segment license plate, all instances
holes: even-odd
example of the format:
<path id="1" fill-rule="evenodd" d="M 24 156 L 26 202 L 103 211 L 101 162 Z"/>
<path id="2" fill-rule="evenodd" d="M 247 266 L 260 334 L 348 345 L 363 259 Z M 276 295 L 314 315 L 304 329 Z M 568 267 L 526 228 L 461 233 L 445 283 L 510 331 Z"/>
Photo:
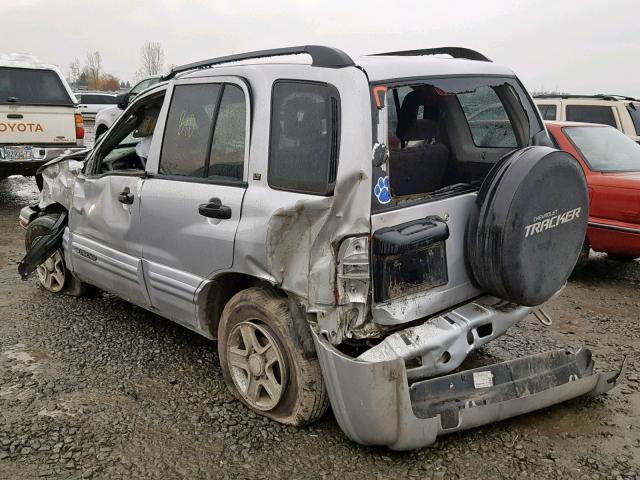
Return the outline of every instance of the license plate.
<path id="1" fill-rule="evenodd" d="M 4 148 L 4 160 L 33 160 L 33 154 L 32 147 L 28 146 L 9 146 Z"/>

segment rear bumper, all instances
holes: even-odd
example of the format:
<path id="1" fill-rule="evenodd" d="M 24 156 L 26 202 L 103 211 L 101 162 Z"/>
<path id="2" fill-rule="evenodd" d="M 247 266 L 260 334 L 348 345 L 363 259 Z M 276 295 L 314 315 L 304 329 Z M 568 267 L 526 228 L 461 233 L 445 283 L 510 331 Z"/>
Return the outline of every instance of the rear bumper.
<path id="1" fill-rule="evenodd" d="M 383 445 L 395 450 L 407 450 L 430 445 L 441 435 L 479 426 L 533 411 L 583 395 L 597 395 L 614 387 L 622 371 L 607 373 L 594 373 L 590 350 L 583 349 L 574 354 L 563 350 L 540 354 L 440 377 L 409 383 L 403 358 L 370 362 L 354 359 L 340 352 L 327 341 L 314 333 L 314 339 L 322 371 L 336 419 L 349 438 L 364 445 Z"/>
<path id="2" fill-rule="evenodd" d="M 47 162 L 60 156 L 77 152 L 86 149 L 83 147 L 68 146 L 70 147 L 33 147 L 34 156 L 34 160 L 7 160 L 0 157 L 0 176 L 17 175 L 34 175 L 38 169 Z"/>

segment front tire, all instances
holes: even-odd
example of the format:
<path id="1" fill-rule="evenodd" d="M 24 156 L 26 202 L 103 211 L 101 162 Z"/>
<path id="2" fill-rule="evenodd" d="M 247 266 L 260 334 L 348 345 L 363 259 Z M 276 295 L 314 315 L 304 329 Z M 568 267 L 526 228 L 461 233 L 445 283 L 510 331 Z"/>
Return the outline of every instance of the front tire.
<path id="1" fill-rule="evenodd" d="M 68 269 L 64 260 L 64 256 L 61 248 L 59 248 L 47 259 L 37 267 L 36 272 L 37 277 L 40 284 L 44 289 L 52 293 L 63 293 L 74 296 L 81 296 L 85 294 L 89 286 L 75 277 Z M 59 214 L 55 213 L 41 216 L 29 223 L 25 237 L 25 248 L 27 253 L 41 237 L 50 233 L 59 217 Z"/>
<path id="2" fill-rule="evenodd" d="M 233 395 L 249 408 L 260 414 L 284 424 L 300 426 L 316 421 L 323 416 L 330 404 L 317 357 L 307 354 L 291 334 L 293 319 L 290 312 L 287 298 L 270 289 L 255 286 L 236 294 L 226 305 L 222 314 L 218 330 L 218 352 L 226 384 Z"/>

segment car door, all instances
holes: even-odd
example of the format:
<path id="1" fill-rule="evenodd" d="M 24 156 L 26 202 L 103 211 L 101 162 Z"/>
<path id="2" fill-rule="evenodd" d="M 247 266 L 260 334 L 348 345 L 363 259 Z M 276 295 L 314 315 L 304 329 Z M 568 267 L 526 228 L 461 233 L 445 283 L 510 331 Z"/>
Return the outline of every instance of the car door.
<path id="1" fill-rule="evenodd" d="M 216 272 L 230 268 L 233 262 L 234 242 L 246 186 L 249 130 L 249 91 L 241 79 L 230 77 L 220 77 L 213 80 L 209 78 L 177 81 L 174 86 L 165 125 L 161 151 L 157 164 L 147 164 L 148 176 L 142 188 L 141 220 L 143 267 L 152 306 L 165 316 L 185 325 L 196 326 L 195 294 L 201 284 Z"/>
<path id="2" fill-rule="evenodd" d="M 140 113 L 149 106 L 161 104 L 165 92 L 160 92 L 148 100 L 139 102 L 125 114 L 100 142 L 88 160 L 85 170 L 78 177 L 74 186 L 73 199 L 69 222 L 69 240 L 72 268 L 81 279 L 113 293 L 135 304 L 149 307 L 150 301 L 146 289 L 141 261 L 142 251 L 140 240 L 140 193 L 145 180 L 144 164 L 137 155 L 136 145 L 140 140 L 139 132 L 145 116 Z"/>

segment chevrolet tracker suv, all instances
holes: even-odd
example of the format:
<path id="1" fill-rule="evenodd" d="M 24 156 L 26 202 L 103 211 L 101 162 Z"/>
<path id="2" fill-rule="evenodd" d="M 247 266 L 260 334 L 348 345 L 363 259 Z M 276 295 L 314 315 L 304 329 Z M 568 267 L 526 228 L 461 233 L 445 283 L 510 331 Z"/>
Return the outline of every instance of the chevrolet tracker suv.
<path id="1" fill-rule="evenodd" d="M 18 268 L 23 278 L 35 271 L 45 290 L 81 294 L 90 283 L 218 341 L 220 364 L 229 390 L 250 409 L 284 424 L 302 425 L 320 418 L 330 404 L 341 427 L 354 441 L 407 450 L 433 443 L 437 436 L 514 416 L 585 394 L 597 395 L 613 387 L 620 373 L 596 374 L 589 350 L 548 352 L 465 371 L 457 370 L 469 353 L 503 334 L 563 288 L 581 250 L 588 219 L 587 187 L 579 163 L 569 154 L 546 146 L 550 141 L 534 104 L 515 74 L 470 49 L 450 48 L 398 52 L 354 58 L 332 47 L 306 46 L 233 55 L 177 67 L 161 82 L 137 96 L 93 150 L 62 158 L 43 169 L 44 185 L 39 203 L 21 210 L 28 252 Z M 287 55 L 276 64 L 268 58 Z"/>
<path id="2" fill-rule="evenodd" d="M 34 57 L 28 55 L 13 54 L 0 56 L 0 180 L 10 175 L 19 174 L 27 176 L 34 175 L 39 167 L 62 154 L 82 150 L 84 134 L 83 118 L 76 107 L 76 100 L 63 76 L 56 66 L 39 63 Z"/>

